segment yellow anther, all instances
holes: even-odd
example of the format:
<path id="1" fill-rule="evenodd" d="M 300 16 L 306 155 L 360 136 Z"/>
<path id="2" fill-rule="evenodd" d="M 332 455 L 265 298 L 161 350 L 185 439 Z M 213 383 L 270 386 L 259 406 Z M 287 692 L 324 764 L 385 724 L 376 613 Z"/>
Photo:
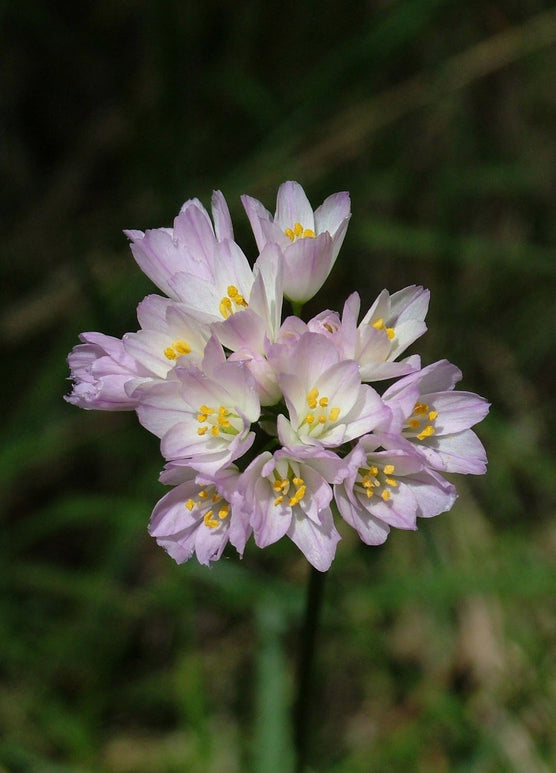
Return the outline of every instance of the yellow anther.
<path id="1" fill-rule="evenodd" d="M 366 494 L 368 498 L 370 498 L 374 496 L 374 491 L 372 487 L 366 487 Z"/>
<path id="2" fill-rule="evenodd" d="M 318 400 L 320 407 L 328 407 L 329 400 L 328 397 L 322 397 L 319 401 Z"/>
<path id="3" fill-rule="evenodd" d="M 395 336 L 395 329 L 391 327 L 386 327 L 384 320 L 381 316 L 371 323 L 372 327 L 378 330 L 384 330 L 388 337 L 391 341 Z"/>
<path id="4" fill-rule="evenodd" d="M 378 474 L 378 467 L 377 467 L 373 465 L 369 467 L 369 474 L 374 477 L 375 476 Z"/>
<path id="5" fill-rule="evenodd" d="M 211 415 L 215 413 L 215 409 L 210 407 L 203 404 L 203 405 L 200 406 L 199 411 L 208 415 Z"/>
<path id="6" fill-rule="evenodd" d="M 395 465 L 391 464 L 386 464 L 383 469 L 385 474 L 386 475 L 390 475 L 394 473 L 395 471 Z"/>
<path id="7" fill-rule="evenodd" d="M 408 426 L 412 429 L 418 429 L 420 425 L 420 421 L 417 419 L 411 419 L 410 421 L 409 419 Z"/>
<path id="8" fill-rule="evenodd" d="M 180 339 L 174 342 L 173 347 L 177 353 L 181 355 L 184 354 L 189 354 L 191 351 L 191 347 L 184 340 Z"/>
<path id="9" fill-rule="evenodd" d="M 208 492 L 205 490 L 200 490 L 198 494 L 199 498 L 202 499 L 207 499 L 209 496 Z"/>
<path id="10" fill-rule="evenodd" d="M 391 497 L 391 492 L 385 489 L 381 493 L 381 497 L 385 502 L 389 500 Z"/>
<path id="11" fill-rule="evenodd" d="M 428 413 L 428 417 L 429 421 L 434 421 L 438 416 L 438 412 L 433 410 Z"/>
<path id="12" fill-rule="evenodd" d="M 229 506 L 224 506 L 219 510 L 218 514 L 219 520 L 223 520 L 228 517 L 229 513 Z"/>
<path id="13" fill-rule="evenodd" d="M 181 339 L 177 339 L 172 345 L 164 350 L 164 354 L 168 359 L 173 360 L 177 359 L 181 355 L 189 354 L 192 350 L 188 343 Z"/>
<path id="14" fill-rule="evenodd" d="M 385 480 L 386 484 L 394 488 L 398 486 L 398 482 L 393 478 L 389 477 L 386 477 Z"/>
<path id="15" fill-rule="evenodd" d="M 239 294 L 237 287 L 231 285 L 227 287 L 227 293 L 230 298 L 233 299 Z"/>
<path id="16" fill-rule="evenodd" d="M 429 407 L 427 404 L 423 403 L 417 402 L 414 407 L 414 414 L 425 414 L 429 411 Z"/>
<path id="17" fill-rule="evenodd" d="M 307 228 L 303 228 L 300 222 L 296 222 L 292 228 L 285 229 L 284 233 L 292 242 L 301 237 L 306 238 L 315 238 L 315 234 L 314 230 Z"/>
<path id="18" fill-rule="evenodd" d="M 230 415 L 231 411 L 224 406 L 220 406 L 218 410 L 218 415 L 222 417 L 222 416 L 226 416 Z M 215 411 L 210 411 L 213 412 Z"/>
<path id="19" fill-rule="evenodd" d="M 322 424 L 326 423 L 327 419 L 326 415 L 325 415 L 322 414 L 318 416 L 318 422 Z"/>
<path id="20" fill-rule="evenodd" d="M 310 425 L 315 422 L 315 418 L 313 414 L 307 414 L 305 418 L 305 422 Z"/>
<path id="21" fill-rule="evenodd" d="M 195 503 L 193 499 L 189 498 L 185 503 L 185 507 L 190 511 L 192 511 L 194 509 L 195 505 Z"/>
<path id="22" fill-rule="evenodd" d="M 203 436 L 207 433 L 208 427 L 206 426 L 202 427 L 200 427 L 197 429 L 197 433 L 199 436 Z"/>
<path id="23" fill-rule="evenodd" d="M 284 501 L 284 497 L 283 495 L 279 495 L 274 501 L 274 506 L 278 506 L 280 504 Z"/>
<path id="24" fill-rule="evenodd" d="M 329 420 L 333 422 L 337 421 L 338 418 L 340 414 L 341 410 L 339 407 L 332 407 L 329 413 Z"/>
<path id="25" fill-rule="evenodd" d="M 232 303 L 229 297 L 225 296 L 220 302 L 219 306 L 219 310 L 221 314 L 225 319 L 229 318 L 233 312 Z"/>
<path id="26" fill-rule="evenodd" d="M 211 435 L 214 437 L 218 436 L 220 431 L 220 427 L 217 425 L 213 425 L 211 428 Z"/>
<path id="27" fill-rule="evenodd" d="M 429 424 L 424 428 L 422 432 L 417 435 L 418 440 L 422 440 L 435 434 L 435 430 L 433 426 Z"/>
<path id="28" fill-rule="evenodd" d="M 209 510 L 204 516 L 203 520 L 205 525 L 209 528 L 213 529 L 219 526 L 219 521 L 213 517 L 213 511 Z"/>
<path id="29" fill-rule="evenodd" d="M 300 486 L 304 485 L 304 481 L 303 479 L 298 477 L 294 477 L 292 480 L 293 484 L 296 486 Z"/>
<path id="30" fill-rule="evenodd" d="M 312 409 L 317 408 L 317 399 L 319 395 L 319 392 L 317 388 L 312 388 L 307 394 L 306 398 L 308 406 Z"/>
<path id="31" fill-rule="evenodd" d="M 228 427 L 230 426 L 230 422 L 228 419 L 221 417 L 219 417 L 218 420 L 218 425 L 221 427 Z"/>
<path id="32" fill-rule="evenodd" d="M 208 416 L 207 415 L 206 413 L 199 413 L 197 416 L 197 420 L 201 423 L 206 421 Z"/>
<path id="33" fill-rule="evenodd" d="M 306 490 L 306 486 L 301 486 L 296 492 L 294 496 L 289 499 L 289 505 L 292 507 L 298 504 L 303 498 L 305 494 Z"/>
<path id="34" fill-rule="evenodd" d="M 365 489 L 373 486 L 372 480 L 371 480 L 370 476 L 366 475 L 362 478 L 361 483 Z"/>

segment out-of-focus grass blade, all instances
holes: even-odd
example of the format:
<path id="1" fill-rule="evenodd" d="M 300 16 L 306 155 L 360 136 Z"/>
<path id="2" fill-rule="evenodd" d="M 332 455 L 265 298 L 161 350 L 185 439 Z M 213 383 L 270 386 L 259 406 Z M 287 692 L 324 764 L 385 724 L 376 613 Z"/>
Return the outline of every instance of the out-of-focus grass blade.
<path id="1" fill-rule="evenodd" d="M 282 636 L 286 621 L 282 609 L 274 604 L 272 598 L 266 598 L 259 603 L 256 613 L 258 643 L 256 658 L 256 666 L 257 670 L 256 683 L 253 752 L 253 771 L 260 773 L 286 773 L 291 770 L 293 764 L 290 707 L 289 670 L 283 647 Z"/>

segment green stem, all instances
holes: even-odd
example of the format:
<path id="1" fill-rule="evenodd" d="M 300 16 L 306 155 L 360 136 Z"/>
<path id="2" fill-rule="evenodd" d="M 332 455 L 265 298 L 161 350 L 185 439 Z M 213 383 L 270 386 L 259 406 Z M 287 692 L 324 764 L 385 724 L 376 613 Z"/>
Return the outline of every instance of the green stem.
<path id="1" fill-rule="evenodd" d="M 292 311 L 293 309 L 293 314 L 298 317 L 301 317 L 301 314 L 304 304 L 305 303 L 301 302 L 291 301 Z"/>
<path id="2" fill-rule="evenodd" d="M 295 773 L 302 773 L 306 764 L 308 733 L 310 726 L 312 676 L 316 638 L 322 605 L 324 581 L 326 574 L 317 570 L 312 565 L 308 584 L 304 624 L 302 632 L 300 656 L 297 681 L 298 689 L 296 702 L 294 708 L 294 742 L 296 754 L 296 762 Z"/>

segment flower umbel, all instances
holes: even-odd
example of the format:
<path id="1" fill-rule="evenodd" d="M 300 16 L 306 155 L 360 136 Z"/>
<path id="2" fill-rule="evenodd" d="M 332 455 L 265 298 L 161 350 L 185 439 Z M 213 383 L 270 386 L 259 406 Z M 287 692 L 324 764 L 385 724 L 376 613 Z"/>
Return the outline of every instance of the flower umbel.
<path id="1" fill-rule="evenodd" d="M 85 333 L 68 357 L 73 387 L 66 401 L 85 409 L 134 410 L 140 422 L 160 439 L 161 454 L 166 463 L 160 481 L 172 487 L 154 508 L 148 531 L 179 564 L 194 556 L 206 566 L 220 558 L 229 543 L 242 555 L 250 536 L 261 549 L 287 536 L 320 573 L 329 569 L 340 540 L 334 517 L 344 519 L 368 546 L 384 543 L 391 528 L 415 529 L 419 518 L 435 516 L 452 508 L 457 491 L 442 473 L 484 474 L 487 454 L 472 427 L 486 416 L 489 403 L 473 393 L 454 390 L 462 372 L 445 359 L 422 368 L 419 355 L 404 353 L 424 332 L 430 292 L 416 285 L 391 293 L 383 289 L 359 322 L 361 301 L 356 291 L 346 300 L 342 314 L 327 309 L 306 323 L 297 316 L 281 318 L 284 297 L 297 309 L 321 288 L 337 259 L 351 215 L 349 193 L 335 193 L 313 210 L 302 187 L 292 180 L 279 187 L 274 217 L 256 198 L 241 197 L 259 249 L 251 264 L 235 240 L 229 209 L 221 192 L 212 194 L 212 219 L 197 198 L 185 202 L 171 228 L 127 232 L 136 262 L 165 295 L 149 295 L 138 305 L 139 330 L 117 338 L 94 332 Z M 385 379 L 394 380 L 385 391 L 378 388 Z"/>

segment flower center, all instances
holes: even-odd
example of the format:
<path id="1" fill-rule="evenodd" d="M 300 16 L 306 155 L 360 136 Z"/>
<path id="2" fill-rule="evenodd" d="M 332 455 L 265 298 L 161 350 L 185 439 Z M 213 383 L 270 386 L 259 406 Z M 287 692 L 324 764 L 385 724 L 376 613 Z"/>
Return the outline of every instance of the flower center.
<path id="1" fill-rule="evenodd" d="M 201 426 L 197 430 L 198 436 L 205 436 L 208 432 L 211 436 L 216 437 L 222 433 L 230 435 L 236 435 L 240 432 L 231 422 L 229 416 L 233 419 L 238 417 L 227 408 L 221 405 L 218 409 L 203 404 L 200 407 L 197 416 L 197 420 Z"/>
<path id="2" fill-rule="evenodd" d="M 274 507 L 283 503 L 286 497 L 288 497 L 287 504 L 292 507 L 298 504 L 304 498 L 306 491 L 306 486 L 304 480 L 296 475 L 291 470 L 286 478 L 281 478 L 279 474 L 275 470 L 274 474 L 275 478 L 273 485 L 274 491 L 278 494 L 274 502 Z"/>
<path id="3" fill-rule="evenodd" d="M 438 412 L 434 410 L 430 410 L 427 404 L 420 402 L 416 402 L 412 414 L 407 423 L 407 427 L 410 431 L 403 434 L 422 440 L 435 434 L 435 429 L 432 422 L 438 417 Z"/>
<path id="4" fill-rule="evenodd" d="M 227 294 L 221 300 L 219 306 L 219 310 L 224 319 L 228 319 L 232 314 L 248 307 L 248 304 L 244 297 L 240 293 L 237 287 L 233 285 L 227 286 Z"/>
<path id="5" fill-rule="evenodd" d="M 372 327 L 378 330 L 384 330 L 388 337 L 390 341 L 395 337 L 395 329 L 392 327 L 386 327 L 383 317 L 379 317 L 371 323 L 370 323 Z"/>
<path id="6" fill-rule="evenodd" d="M 182 339 L 176 339 L 172 344 L 172 345 L 164 349 L 164 354 L 166 358 L 172 361 L 183 355 L 189 354 L 192 350 L 190 345 Z"/>
<path id="7" fill-rule="evenodd" d="M 371 465 L 367 468 L 360 468 L 358 478 L 356 482 L 362 487 L 369 499 L 376 495 L 380 496 L 385 503 L 391 499 L 391 490 L 397 487 L 398 483 L 393 474 L 395 471 L 395 465 L 391 464 L 387 464 L 380 468 L 376 465 Z"/>
<path id="8" fill-rule="evenodd" d="M 230 505 L 216 491 L 212 486 L 212 493 L 206 489 L 201 489 L 198 493 L 198 499 L 189 498 L 185 503 L 185 506 L 190 512 L 197 511 L 203 516 L 204 525 L 211 529 L 217 528 L 230 515 Z"/>
<path id="9" fill-rule="evenodd" d="M 310 410 L 305 416 L 302 424 L 307 424 L 310 430 L 314 428 L 322 428 L 326 425 L 338 421 L 341 410 L 338 406 L 329 408 L 329 399 L 326 395 L 321 397 L 318 389 L 315 387 L 306 394 L 306 403 Z"/>
<path id="10" fill-rule="evenodd" d="M 315 232 L 311 229 L 304 229 L 300 222 L 296 222 L 293 226 L 293 228 L 287 228 L 284 232 L 291 242 L 293 242 L 300 238 L 316 238 Z"/>

